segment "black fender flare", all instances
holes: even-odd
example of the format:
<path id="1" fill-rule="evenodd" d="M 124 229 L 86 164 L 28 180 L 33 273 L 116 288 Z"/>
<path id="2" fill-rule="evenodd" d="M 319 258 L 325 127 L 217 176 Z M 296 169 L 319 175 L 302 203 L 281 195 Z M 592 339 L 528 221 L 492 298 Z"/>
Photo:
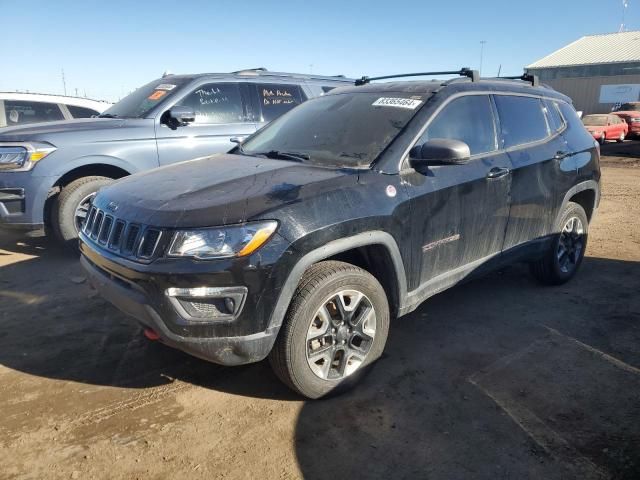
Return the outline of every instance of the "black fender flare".
<path id="1" fill-rule="evenodd" d="M 376 245 L 381 245 L 387 249 L 393 264 L 397 281 L 397 287 L 400 311 L 404 311 L 403 307 L 407 297 L 407 280 L 404 265 L 397 242 L 389 233 L 381 231 L 368 231 L 351 236 L 334 240 L 304 255 L 294 266 L 288 276 L 282 288 L 269 322 L 268 330 L 279 329 L 282 324 L 284 317 L 293 297 L 295 291 L 305 271 L 313 264 L 354 248 Z"/>
<path id="2" fill-rule="evenodd" d="M 566 206 L 574 195 L 586 190 L 594 190 L 595 195 L 592 218 L 592 220 L 599 205 L 600 199 L 600 188 L 599 183 L 595 180 L 586 180 L 575 185 L 568 190 L 565 194 L 563 200 L 557 213 L 554 225 L 557 225 Z"/>

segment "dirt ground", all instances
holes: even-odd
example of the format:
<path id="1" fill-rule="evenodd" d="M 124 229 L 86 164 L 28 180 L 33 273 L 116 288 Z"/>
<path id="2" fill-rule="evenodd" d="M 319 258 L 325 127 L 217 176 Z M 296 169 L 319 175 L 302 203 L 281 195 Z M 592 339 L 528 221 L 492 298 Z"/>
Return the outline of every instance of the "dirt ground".
<path id="1" fill-rule="evenodd" d="M 431 298 L 418 311 L 393 323 L 385 356 L 358 389 L 341 397 L 305 403 L 280 384 L 265 363 L 234 368 L 212 365 L 144 339 L 139 328 L 90 290 L 77 261 L 44 240 L 0 235 L 0 479 L 51 478 L 316 478 L 543 479 L 640 478 L 640 163 L 630 143 L 604 146 L 603 152 L 614 155 L 603 160 L 603 199 L 590 234 L 588 255 L 577 278 L 563 287 L 549 288 L 536 285 L 524 266 L 514 266 Z"/>

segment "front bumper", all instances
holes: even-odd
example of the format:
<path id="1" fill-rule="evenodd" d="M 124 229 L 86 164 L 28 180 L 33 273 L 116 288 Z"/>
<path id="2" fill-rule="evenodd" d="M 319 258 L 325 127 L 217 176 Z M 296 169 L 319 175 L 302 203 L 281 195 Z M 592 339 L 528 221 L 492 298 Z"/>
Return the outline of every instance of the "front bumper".
<path id="1" fill-rule="evenodd" d="M 0 172 L 0 228 L 26 230 L 41 229 L 44 225 L 44 207 L 48 194 L 55 179 L 51 177 L 35 177 L 32 171 L 26 172 Z"/>
<path id="2" fill-rule="evenodd" d="M 81 263 L 91 283 L 103 297 L 123 312 L 136 319 L 142 325 L 155 331 L 163 343 L 205 360 L 224 365 L 236 365 L 256 362 L 265 358 L 273 347 L 279 328 L 270 326 L 271 315 L 274 309 L 279 289 L 273 279 L 280 276 L 274 273 L 269 262 L 259 265 L 251 264 L 250 259 L 242 259 L 248 264 L 239 266 L 239 259 L 205 263 L 182 260 L 165 263 L 139 264 L 101 250 L 85 241 L 81 241 Z M 242 309 L 235 318 L 224 321 L 196 321 L 186 318 L 184 314 L 166 294 L 168 288 L 195 288 L 204 286 L 211 287 L 247 287 L 247 293 Z"/>

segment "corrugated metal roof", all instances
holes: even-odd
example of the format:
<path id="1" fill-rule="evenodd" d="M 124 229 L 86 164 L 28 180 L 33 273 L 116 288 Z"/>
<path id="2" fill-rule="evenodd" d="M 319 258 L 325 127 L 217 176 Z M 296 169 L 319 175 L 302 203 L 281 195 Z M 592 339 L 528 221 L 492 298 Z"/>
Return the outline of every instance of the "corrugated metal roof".
<path id="1" fill-rule="evenodd" d="M 640 31 L 632 31 L 617 33 L 585 36 L 537 61 L 527 66 L 528 69 L 541 68 L 550 68 L 579 65 L 600 64 L 627 62 L 640 62 Z"/>

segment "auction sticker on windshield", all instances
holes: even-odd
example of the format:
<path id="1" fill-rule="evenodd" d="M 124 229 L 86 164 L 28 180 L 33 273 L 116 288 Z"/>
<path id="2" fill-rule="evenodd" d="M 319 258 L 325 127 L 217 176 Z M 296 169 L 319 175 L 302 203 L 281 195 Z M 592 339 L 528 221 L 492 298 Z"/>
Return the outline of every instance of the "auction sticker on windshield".
<path id="1" fill-rule="evenodd" d="M 423 101 L 409 98 L 380 97 L 371 106 L 382 106 L 402 108 L 415 110 Z"/>
<path id="2" fill-rule="evenodd" d="M 154 90 L 165 90 L 169 91 L 175 88 L 176 85 L 170 84 L 160 84 L 154 88 L 156 89 Z"/>

